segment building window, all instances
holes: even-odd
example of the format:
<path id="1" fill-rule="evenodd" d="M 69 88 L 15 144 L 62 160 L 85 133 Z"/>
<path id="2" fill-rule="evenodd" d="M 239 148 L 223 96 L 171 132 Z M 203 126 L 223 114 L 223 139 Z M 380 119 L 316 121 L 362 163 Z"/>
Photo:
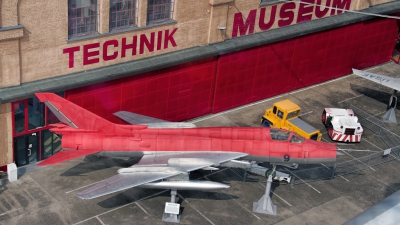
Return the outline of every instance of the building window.
<path id="1" fill-rule="evenodd" d="M 87 35 L 99 32 L 98 31 L 98 25 L 99 17 L 97 0 L 68 0 L 68 32 L 69 38 L 74 37 Z"/>
<path id="2" fill-rule="evenodd" d="M 122 29 L 134 26 L 136 26 L 137 22 L 137 1 L 135 0 L 111 0 L 110 3 L 110 15 L 109 28 L 110 30 L 117 29 Z"/>
<path id="3" fill-rule="evenodd" d="M 169 20 L 172 20 L 173 11 L 173 7 L 174 1 L 172 0 L 148 0 L 147 19 L 147 24 L 152 24 L 161 22 Z"/>

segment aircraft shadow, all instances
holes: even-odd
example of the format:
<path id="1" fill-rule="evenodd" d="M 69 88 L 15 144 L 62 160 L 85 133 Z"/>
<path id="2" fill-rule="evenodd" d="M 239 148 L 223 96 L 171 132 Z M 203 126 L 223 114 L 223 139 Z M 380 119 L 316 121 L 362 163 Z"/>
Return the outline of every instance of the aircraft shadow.
<path id="1" fill-rule="evenodd" d="M 350 88 L 355 91 L 366 96 L 376 100 L 386 105 L 387 105 L 391 96 L 391 93 L 389 93 L 372 89 L 354 84 L 350 84 Z M 400 107 L 398 103 L 396 109 L 400 109 Z M 400 96 L 399 94 L 398 96 Z"/>
<path id="2" fill-rule="evenodd" d="M 101 156 L 91 155 L 89 155 L 85 157 L 85 162 L 82 162 L 69 169 L 61 174 L 59 175 L 62 176 L 79 176 L 87 173 L 105 169 L 113 167 L 129 167 L 135 164 L 140 161 L 141 158 L 130 158 L 127 160 L 118 159 Z"/>
<path id="3" fill-rule="evenodd" d="M 0 196 L 4 191 L 8 190 L 7 183 L 9 182 L 6 182 L 1 185 L 0 186 Z"/>
<path id="4" fill-rule="evenodd" d="M 140 200 L 157 198 L 161 196 L 165 197 L 165 201 L 170 201 L 170 190 L 145 189 L 137 188 L 132 188 L 116 195 L 106 199 L 98 203 L 98 205 L 104 208 L 113 208 L 125 205 Z M 223 200 L 238 199 L 237 196 L 217 191 L 213 192 L 203 191 L 178 191 L 178 195 L 176 197 L 177 203 L 182 204 L 183 200 L 179 195 L 180 195 L 186 198 L 195 199 L 211 199 L 216 201 Z"/>

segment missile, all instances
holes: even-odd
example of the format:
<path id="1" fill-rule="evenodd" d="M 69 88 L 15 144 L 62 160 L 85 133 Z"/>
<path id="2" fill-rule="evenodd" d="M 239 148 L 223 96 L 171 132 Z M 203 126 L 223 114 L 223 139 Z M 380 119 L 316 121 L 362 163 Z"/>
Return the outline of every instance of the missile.
<path id="1" fill-rule="evenodd" d="M 186 190 L 194 190 L 209 191 L 213 191 L 225 189 L 229 188 L 231 186 L 220 183 L 209 181 L 200 181 L 194 180 L 196 181 L 167 181 L 153 182 L 145 184 L 138 186 L 138 188 L 159 189 L 167 189 Z"/>

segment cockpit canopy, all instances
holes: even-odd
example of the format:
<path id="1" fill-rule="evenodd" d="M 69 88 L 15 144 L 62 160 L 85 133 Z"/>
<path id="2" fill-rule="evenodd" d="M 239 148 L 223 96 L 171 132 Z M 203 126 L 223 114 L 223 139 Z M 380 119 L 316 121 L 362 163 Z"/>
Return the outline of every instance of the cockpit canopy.
<path id="1" fill-rule="evenodd" d="M 283 141 L 287 141 L 289 137 L 291 134 L 291 132 L 286 130 L 276 129 L 270 129 L 270 134 L 272 139 L 274 140 Z M 290 139 L 290 143 L 302 143 L 304 142 L 304 138 L 301 137 L 293 133 Z"/>

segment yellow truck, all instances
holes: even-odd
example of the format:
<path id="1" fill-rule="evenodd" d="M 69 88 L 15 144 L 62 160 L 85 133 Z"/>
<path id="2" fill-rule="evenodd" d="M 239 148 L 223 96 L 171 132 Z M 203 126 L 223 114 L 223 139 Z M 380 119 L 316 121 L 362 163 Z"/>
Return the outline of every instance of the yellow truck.
<path id="1" fill-rule="evenodd" d="M 304 121 L 299 118 L 298 116 L 301 109 L 298 105 L 289 100 L 284 100 L 279 102 L 274 103 L 273 107 L 266 110 L 261 120 L 261 124 L 266 127 L 279 128 L 295 132 L 296 133 L 305 138 L 318 141 L 321 141 L 322 135 L 320 131 Z"/>

